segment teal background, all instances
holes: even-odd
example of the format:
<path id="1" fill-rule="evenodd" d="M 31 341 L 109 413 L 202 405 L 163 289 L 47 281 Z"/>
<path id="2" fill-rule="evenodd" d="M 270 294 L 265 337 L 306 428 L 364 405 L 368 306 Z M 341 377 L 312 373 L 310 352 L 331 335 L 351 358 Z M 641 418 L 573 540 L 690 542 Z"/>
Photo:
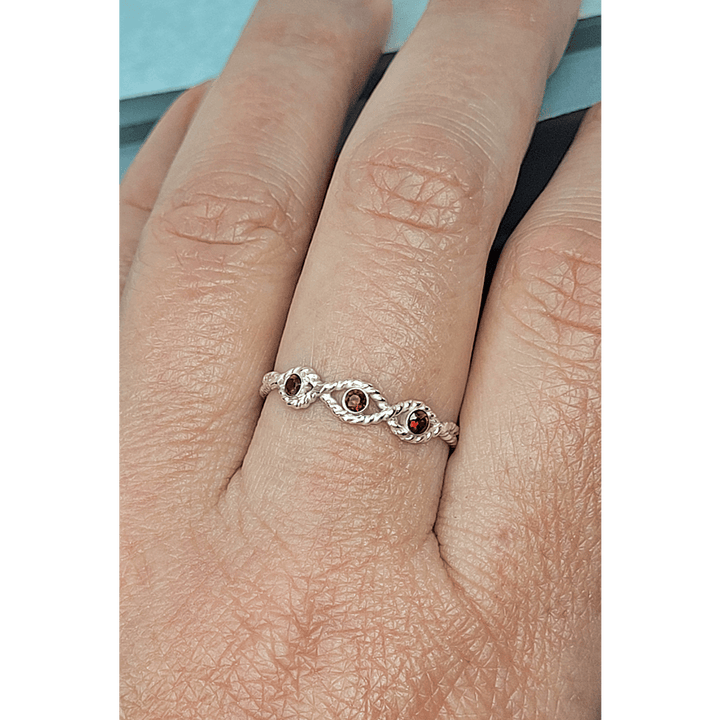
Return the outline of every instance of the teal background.
<path id="1" fill-rule="evenodd" d="M 185 88 L 215 76 L 219 73 L 256 4 L 255 0 L 120 0 L 120 97 L 125 98 Z M 393 22 L 385 51 L 389 52 L 399 49 L 412 31 L 427 5 L 428 0 L 393 0 Z M 583 0 L 579 15 L 580 20 L 600 16 L 600 0 Z"/>

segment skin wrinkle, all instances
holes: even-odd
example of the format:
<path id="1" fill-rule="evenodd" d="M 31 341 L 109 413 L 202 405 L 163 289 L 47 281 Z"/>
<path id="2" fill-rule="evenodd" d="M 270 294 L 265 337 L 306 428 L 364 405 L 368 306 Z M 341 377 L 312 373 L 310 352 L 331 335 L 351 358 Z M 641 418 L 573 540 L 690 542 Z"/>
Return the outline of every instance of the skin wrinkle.
<path id="1" fill-rule="evenodd" d="M 262 75 L 254 75 L 250 67 L 237 87 L 230 89 L 218 80 L 214 94 L 220 107 L 203 108 L 209 116 L 199 114 L 198 121 L 207 127 L 207 141 L 188 150 L 183 156 L 182 179 L 177 185 L 184 184 L 206 165 L 226 161 L 238 161 L 249 167 L 254 167 L 253 159 L 254 151 L 258 151 L 261 169 L 266 158 L 277 157 L 277 153 L 290 145 L 285 135 L 292 129 L 287 117 L 291 104 L 286 101 L 298 92 L 286 82 L 269 81 Z M 232 116 L 222 118 L 222 122 L 214 122 L 222 113 L 222 107 L 233 104 L 238 106 Z M 268 84 L 285 97 L 274 103 L 268 89 Z M 243 138 L 238 142 L 233 143 L 233 138 Z M 189 134 L 195 130 L 191 125 Z"/>
<path id="2" fill-rule="evenodd" d="M 508 70 L 512 79 L 496 77 L 499 70 L 491 58 L 482 58 L 480 62 L 474 61 L 457 65 L 468 69 L 463 73 L 449 73 L 442 83 L 437 83 L 430 88 L 420 82 L 403 95 L 402 102 L 389 100 L 390 111 L 383 111 L 393 116 L 399 124 L 404 124 L 405 119 L 411 121 L 418 116 L 436 118 L 433 123 L 425 123 L 430 127 L 435 126 L 466 149 L 466 157 L 480 157 L 492 167 L 495 163 L 494 158 L 506 156 L 508 147 L 516 145 L 510 140 L 520 133 L 523 143 L 517 144 L 520 151 L 527 145 L 532 128 L 518 125 L 514 117 L 520 113 L 508 113 L 508 108 L 526 107 L 529 93 L 535 92 L 534 104 L 539 105 L 541 98 L 536 89 L 540 83 L 530 81 L 518 87 L 517 69 Z M 486 178 L 486 186 L 503 188 L 497 195 L 507 200 L 513 188 L 514 177 L 496 167 L 495 176 Z M 490 89 L 478 97 L 477 85 L 479 76 L 488 84 L 487 67 L 493 67 L 492 81 L 498 85 L 497 95 L 503 97 L 503 108 L 490 98 Z M 456 54 L 462 43 L 458 42 L 442 50 L 442 62 L 447 63 L 447 53 Z M 428 93 L 438 96 L 435 102 L 428 102 Z M 529 67 L 539 67 L 538 61 L 528 61 Z M 522 44 L 522 56 L 526 55 L 526 45 Z M 473 98 L 472 105 L 468 105 L 468 97 Z M 475 47 L 477 42 L 470 42 L 469 47 Z M 462 123 L 464 117 L 469 121 Z"/>
<path id="3" fill-rule="evenodd" d="M 524 227 L 524 233 L 530 234 L 539 230 L 551 231 L 557 233 L 567 229 L 569 235 L 579 230 L 599 243 L 600 235 L 601 214 L 599 209 L 600 199 L 599 195 L 592 197 L 583 193 L 582 197 L 576 194 L 555 198 L 552 204 L 542 208 Z"/>
<path id="4" fill-rule="evenodd" d="M 216 131 L 212 146 L 205 148 L 191 158 L 187 181 L 191 186 L 193 178 L 218 173 L 236 174 L 247 177 L 250 184 L 266 185 L 276 198 L 292 200 L 300 213 L 304 204 L 297 199 L 311 196 L 315 181 L 316 171 L 313 167 L 313 158 L 310 151 L 317 143 L 308 138 L 308 132 L 302 124 L 308 124 L 312 121 L 301 116 L 293 119 L 291 126 L 285 120 L 277 121 L 282 127 L 282 143 L 278 141 L 277 131 L 270 132 L 266 127 L 260 128 L 254 141 L 246 141 L 248 148 L 238 147 L 237 134 L 247 132 L 246 121 L 242 118 L 241 125 L 237 130 Z M 294 215 L 289 211 L 290 221 Z M 284 158 L 280 164 L 277 158 Z M 245 102 L 249 102 L 250 98 L 244 98 Z"/>
<path id="5" fill-rule="evenodd" d="M 188 627 L 184 625 L 183 626 L 179 635 L 193 637 L 194 633 L 190 632 Z M 194 610 L 188 613 L 189 617 L 201 617 L 207 614 Z M 326 624 L 322 624 L 310 622 L 308 624 L 309 627 L 326 627 Z M 367 637 L 367 633 L 364 624 L 358 637 Z M 359 586 L 364 587 L 368 585 L 367 581 L 362 581 L 359 585 L 356 583 L 352 583 L 355 587 Z M 260 602 L 261 605 L 267 607 L 268 603 L 268 599 L 264 597 Z M 349 587 L 350 583 L 343 582 L 336 584 L 336 586 L 343 587 Z M 410 622 L 409 627 L 413 628 L 417 627 L 417 623 Z M 386 622 L 385 627 L 392 627 L 392 623 L 388 624 Z M 394 681 L 391 681 L 387 687 L 392 687 Z M 344 617 L 346 613 L 343 611 L 340 616 Z M 437 667 L 442 667 L 444 663 L 440 663 Z M 238 654 L 234 648 L 233 653 Z M 168 627 L 172 625 L 172 623 L 168 623 Z M 247 607 L 247 602 L 243 604 Z M 342 627 L 346 627 L 345 622 Z M 206 645 L 211 645 L 210 643 L 206 643 Z M 304 593 L 304 589 L 300 591 Z M 432 607 L 431 603 L 428 607 Z M 444 633 L 441 637 L 445 637 Z M 246 573 L 242 573 L 246 576 Z"/>
<path id="6" fill-rule="evenodd" d="M 238 168 L 237 172 L 262 174 L 266 170 L 270 171 L 264 179 L 275 185 L 281 179 L 284 187 L 293 190 L 305 187 L 310 193 L 314 184 L 310 182 L 303 186 L 303 173 L 288 172 L 291 164 L 278 162 L 278 158 L 290 157 L 298 162 L 299 168 L 308 167 L 313 159 L 303 154 L 303 149 L 312 146 L 312 139 L 305 136 L 298 147 L 292 141 L 296 138 L 299 118 L 294 117 L 291 103 L 285 111 L 282 100 L 276 101 L 270 99 L 262 78 L 236 90 L 246 107 L 267 109 L 265 117 L 241 111 L 230 125 L 227 118 L 212 129 L 211 142 L 189 149 L 184 157 L 182 180 L 176 188 L 192 184 L 193 178 L 211 173 L 216 170 L 231 170 Z M 223 105 L 230 101 L 223 87 Z M 163 200 L 172 196 L 164 195 Z M 292 122 L 287 121 L 292 116 Z"/>
<path id="7" fill-rule="evenodd" d="M 353 237 L 367 244 L 368 252 L 363 251 L 363 260 L 354 270 L 362 275 L 369 288 L 363 297 L 364 304 L 392 292 L 397 296 L 389 303 L 391 307 L 400 307 L 405 311 L 410 311 L 408 305 L 417 304 L 419 299 L 430 308 L 443 307 L 446 303 L 451 304 L 472 292 L 482 278 L 482 263 L 484 259 L 471 243 L 457 243 L 454 248 L 444 239 L 440 244 L 449 246 L 437 248 L 418 247 L 418 243 L 406 243 L 380 237 L 374 241 L 371 235 L 357 233 Z M 462 285 L 458 281 L 458 266 L 460 262 L 477 266 L 477 275 L 468 272 L 469 278 L 463 278 Z M 398 279 L 407 276 L 407 266 L 417 269 L 406 282 L 401 284 Z M 468 252 L 460 249 L 459 245 L 466 247 Z M 406 238 L 407 234 L 403 232 L 400 237 Z"/>
<path id="8" fill-rule="evenodd" d="M 565 217 L 562 222 L 559 218 L 550 221 L 549 217 L 541 222 L 533 223 L 527 223 L 526 228 L 534 234 L 547 234 L 551 233 L 559 237 L 575 237 L 575 242 L 579 247 L 583 241 L 599 247 L 601 237 L 600 228 L 597 218 L 591 216 L 584 218 L 577 213 L 569 218 Z M 590 260 L 588 264 L 595 265 L 600 268 L 599 258 L 597 262 Z"/>
<path id="9" fill-rule="evenodd" d="M 567 572 L 577 580 L 578 574 L 587 570 L 585 558 L 598 548 L 585 548 L 580 553 L 575 541 L 568 538 L 565 542 L 566 547 L 561 556 L 567 558 L 579 557 L 576 561 L 567 566 L 567 561 L 556 563 L 537 566 L 528 573 L 527 577 L 532 578 L 537 575 L 537 569 L 542 568 L 540 575 L 547 579 L 540 586 L 535 582 L 528 583 L 518 573 L 520 566 L 509 574 L 498 573 L 498 566 L 492 565 L 482 574 L 497 588 L 496 577 L 518 577 L 517 582 L 505 588 L 503 595 L 507 598 L 518 598 L 523 608 L 518 611 L 518 617 L 524 617 L 525 627 L 537 627 L 540 632 L 546 623 L 528 620 L 528 609 L 535 607 L 539 613 L 543 603 L 538 604 L 537 592 L 538 588 L 544 588 L 548 598 L 543 605 L 552 607 L 555 601 L 551 600 L 554 588 L 565 586 L 562 577 L 555 577 L 555 569 L 565 564 L 567 568 L 563 573 L 564 578 Z M 539 548 L 546 544 L 549 547 L 562 547 L 562 529 L 568 525 L 573 526 L 574 521 L 567 518 L 567 508 L 563 505 L 559 505 L 549 514 L 537 516 L 531 504 L 522 515 L 527 518 L 524 532 L 530 533 L 524 542 Z M 565 609 L 555 622 L 560 624 L 560 633 L 548 631 L 528 646 L 528 640 L 520 642 L 520 646 L 526 648 L 522 651 L 527 659 L 527 665 L 543 666 L 543 662 L 538 660 L 538 651 L 534 649 L 536 641 L 546 656 L 559 656 L 559 650 L 552 646 L 570 634 L 570 630 L 566 625 L 563 632 L 562 618 L 587 615 L 587 610 L 576 610 L 571 599 L 564 602 Z M 496 547 L 495 552 L 501 550 L 508 560 L 514 558 L 518 560 L 527 557 L 538 557 L 542 559 L 545 555 L 536 551 L 519 550 L 515 552 L 512 547 L 503 544 Z M 473 575 L 478 578 L 479 569 L 473 565 L 472 556 L 456 567 L 456 571 L 467 565 L 469 575 L 465 582 L 478 586 L 477 580 L 472 580 Z M 494 434 L 500 433 L 504 440 L 512 441 L 517 434 L 517 427 L 511 433 L 495 427 Z M 491 452 L 489 458 L 509 458 L 513 455 L 500 448 L 498 452 Z M 549 447 L 546 437 L 532 442 L 533 447 Z M 580 505 L 579 516 L 587 515 L 586 508 L 590 497 L 586 493 L 585 502 Z M 506 477 L 518 477 L 517 471 L 514 469 L 505 473 Z M 545 467 L 541 475 L 552 473 L 545 462 Z M 464 528 L 462 532 L 469 535 L 473 532 L 472 528 Z M 530 423 L 529 426 L 542 429 L 547 426 Z M 541 467 L 537 466 L 532 470 L 532 475 L 536 474 Z M 467 547 L 478 547 L 477 543 L 467 543 Z M 516 494 L 521 497 L 527 496 L 524 490 Z M 586 445 L 582 441 L 578 441 L 580 449 Z M 485 598 L 492 598 L 492 593 L 485 593 Z M 475 558 L 475 563 L 483 556 L 478 554 Z M 513 622 L 511 615 L 504 623 Z M 571 505 L 578 505 L 577 500 L 573 499 Z M 482 536 L 486 531 L 474 531 Z M 538 687 L 542 686 L 542 677 L 538 682 Z M 487 545 L 480 544 L 480 548 L 484 546 L 487 552 Z M 508 607 L 505 602 L 499 607 Z M 491 611 L 490 617 L 497 616 Z M 559 536 L 553 528 L 558 528 Z M 560 467 L 567 467 L 561 462 Z M 567 471 L 572 474 L 572 467 Z M 454 532 L 458 532 L 460 528 L 456 528 Z M 537 500 L 542 501 L 542 496 Z M 468 552 L 466 547 L 463 552 Z M 552 517 L 552 522 L 548 524 Z"/>
<path id="10" fill-rule="evenodd" d="M 278 188 L 269 185 L 261 180 L 242 174 L 214 171 L 200 176 L 190 185 L 175 192 L 168 202 L 168 208 L 148 220 L 152 227 L 156 227 L 156 237 L 175 243 L 179 237 L 206 244 L 238 246 L 267 231 L 272 241 L 288 241 L 297 235 L 297 223 L 293 219 L 293 206 L 300 207 L 302 203 L 296 199 L 290 203 L 287 197 L 277 198 Z M 248 266 L 257 264 L 258 259 L 250 256 Z"/>
<path id="11" fill-rule="evenodd" d="M 360 634 L 360 637 L 364 637 L 365 636 L 365 632 L 364 629 L 363 629 Z"/>
<path id="12" fill-rule="evenodd" d="M 402 227 L 422 232 L 432 244 L 421 244 L 420 247 L 434 248 L 436 242 L 449 235 L 457 241 L 464 240 L 468 231 L 479 218 L 478 198 L 483 182 L 478 178 L 470 184 L 456 172 L 456 163 L 432 140 L 423 150 L 394 147 L 390 150 L 384 149 L 380 155 L 349 168 L 346 174 L 347 186 L 342 193 L 345 207 L 356 209 L 377 221 L 380 227 L 392 227 L 398 236 Z M 428 214 L 428 202 L 436 198 L 435 207 L 430 203 L 433 212 Z M 358 204 L 357 198 L 367 198 L 371 204 Z M 456 246 L 453 242 L 442 249 L 450 250 Z M 461 254 L 466 253 L 466 248 L 458 248 Z M 416 149 L 419 139 L 413 138 Z M 383 237 L 384 233 L 377 233 L 377 237 Z"/>
<path id="13" fill-rule="evenodd" d="M 364 351 L 373 346 L 399 347 L 397 357 L 405 357 L 399 370 L 410 367 L 417 360 L 409 357 L 401 342 L 393 340 L 400 328 L 412 329 L 413 339 L 405 348 L 434 346 L 435 338 L 417 338 L 417 328 L 437 325 L 437 321 L 429 322 L 428 313 L 439 307 L 436 298 L 443 294 L 444 301 L 452 304 L 454 297 L 469 290 L 454 289 L 450 298 L 445 297 L 447 287 L 457 286 L 458 265 L 462 260 L 464 274 L 469 259 L 478 267 L 478 276 L 464 283 L 477 285 L 485 255 L 474 248 L 479 246 L 463 236 L 475 215 L 457 206 L 474 202 L 474 191 L 465 180 L 460 180 L 453 163 L 450 170 L 438 170 L 437 158 L 411 151 L 412 164 L 398 159 L 409 151 L 395 147 L 389 155 L 385 150 L 380 157 L 352 165 L 348 174 L 349 182 L 340 195 L 341 203 L 350 208 L 357 197 L 377 197 L 372 206 L 360 207 L 361 211 L 375 221 L 375 227 L 353 232 L 353 253 L 362 257 L 362 262 L 356 263 L 353 272 L 362 276 L 377 298 L 370 292 L 364 301 L 364 309 L 348 308 L 354 313 L 360 311 L 372 317 L 373 336 L 352 340 L 351 345 L 362 341 Z M 420 270 L 413 278 L 414 288 L 411 292 L 404 281 L 408 261 Z M 426 216 L 427 201 L 440 205 L 443 213 Z M 437 278 L 447 276 L 446 267 L 451 275 L 443 281 L 443 287 L 437 286 Z M 345 258 L 339 259 L 339 272 L 343 270 Z M 458 240 L 448 243 L 448 233 Z M 409 328 L 411 318 L 417 322 L 414 328 Z M 438 242 L 443 246 L 443 252 L 437 253 Z M 389 318 L 378 323 L 378 315 Z M 389 226 L 392 239 L 386 240 Z M 435 169 L 429 170 L 428 161 Z M 457 224 L 462 216 L 462 226 Z"/>
<path id="14" fill-rule="evenodd" d="M 477 188 L 497 188 L 503 181 L 503 174 L 496 158 L 501 155 L 500 138 L 503 134 L 490 119 L 484 100 L 473 110 L 447 109 L 455 101 L 442 95 L 437 98 L 436 105 L 432 110 L 429 119 L 418 121 L 419 109 L 428 100 L 425 94 L 414 103 L 412 96 L 389 104 L 388 113 L 399 127 L 407 127 L 406 138 L 396 131 L 398 145 L 413 148 L 412 138 L 423 138 L 430 147 L 439 142 L 438 156 L 443 157 L 443 146 L 446 144 L 450 182 L 459 182 L 459 186 L 469 196 L 468 188 L 473 186 L 472 172 L 467 167 L 467 158 L 473 158 L 475 168 L 482 168 L 480 180 L 477 184 Z M 464 173 L 453 179 L 453 164 L 459 157 L 464 165 Z M 432 153 L 428 153 L 427 171 L 433 172 Z M 480 210 L 480 221 L 487 216 L 488 206 L 482 206 Z M 373 140 L 372 135 L 360 147 Z M 428 112 L 426 107 L 423 115 L 427 118 Z"/>
<path id="15" fill-rule="evenodd" d="M 359 339 L 358 343 L 378 348 L 382 355 L 383 363 L 388 370 L 398 376 L 411 377 L 411 369 L 421 363 L 429 363 L 426 348 L 432 347 L 435 339 L 443 339 L 428 329 L 428 324 L 423 322 L 427 317 L 427 306 L 432 304 L 426 297 L 418 301 L 417 307 L 411 308 L 393 305 L 396 295 L 388 297 L 387 290 L 356 312 L 352 313 L 353 317 L 365 317 L 369 322 L 368 327 L 373 328 L 373 336 Z M 389 399 L 393 403 L 407 398 Z M 390 389 L 394 383 L 388 382 L 386 386 Z M 446 331 L 443 335 L 450 335 L 450 331 Z M 433 400 L 431 396 L 426 401 Z"/>
<path id="16" fill-rule="evenodd" d="M 588 376 L 594 377 L 599 350 L 599 266 L 595 260 L 551 249 L 533 249 L 528 255 L 516 250 L 512 259 L 515 269 L 511 275 L 512 279 L 501 296 L 505 313 L 514 321 L 517 327 L 512 329 L 518 338 L 541 351 L 556 356 L 558 366 L 588 367 Z"/>
<path id="17" fill-rule="evenodd" d="M 480 220 L 494 218 L 495 213 L 491 210 L 500 210 L 500 206 L 507 203 L 514 188 L 515 178 L 498 164 L 498 159 L 507 155 L 507 148 L 513 144 L 511 138 L 521 132 L 524 140 L 522 146 L 529 144 L 531 128 L 522 132 L 505 110 L 503 114 L 484 97 L 473 107 L 465 103 L 463 111 L 452 106 L 458 101 L 445 96 L 443 91 L 433 90 L 438 96 L 429 119 L 420 123 L 413 119 L 423 99 L 417 101 L 418 108 L 414 108 L 412 99 L 404 99 L 402 106 L 398 106 L 394 114 L 404 123 L 416 126 L 418 135 L 424 134 L 432 138 L 440 134 L 450 143 L 454 143 L 466 156 L 474 159 L 474 166 L 482 167 L 483 186 L 494 191 L 484 199 Z M 497 118 L 492 115 L 493 109 L 497 112 Z"/>
<path id="18" fill-rule="evenodd" d="M 448 180 L 447 176 L 443 177 L 443 172 L 429 173 L 423 168 L 422 174 L 413 168 L 379 160 L 368 163 L 369 182 L 378 192 L 372 194 L 373 206 L 366 208 L 375 216 L 387 219 L 396 219 L 402 216 L 402 221 L 421 230 L 449 231 L 453 229 L 459 216 L 462 197 L 454 177 Z M 391 211 L 392 204 L 401 209 L 400 213 Z M 389 208 L 383 213 L 383 207 Z"/>
<path id="19" fill-rule="evenodd" d="M 203 345 L 198 342 L 198 335 L 194 333 L 188 337 L 187 333 L 177 331 L 171 326 L 173 342 L 172 352 L 168 354 L 159 343 L 149 348 L 145 355 L 147 389 L 143 395 L 134 399 L 139 400 L 147 399 L 143 404 L 151 417 L 155 417 L 158 413 L 152 409 L 159 395 L 166 403 L 163 415 L 176 406 L 178 413 L 175 420 L 180 420 L 183 414 L 187 415 L 183 425 L 189 421 L 194 428 L 198 422 L 206 424 L 200 409 L 207 405 L 210 410 L 218 400 L 221 406 L 211 412 L 210 417 L 221 413 L 225 404 L 222 399 L 228 395 L 226 386 L 222 379 L 226 371 L 222 356 L 203 350 Z M 197 411 L 191 414 L 187 412 L 189 399 Z M 208 327 L 205 331 L 208 338 L 218 337 Z M 223 322 L 217 332 L 228 332 L 229 328 Z"/>
<path id="20" fill-rule="evenodd" d="M 263 127 L 254 139 L 247 139 L 243 145 L 238 145 L 237 130 L 232 128 L 216 130 L 212 144 L 197 151 L 191 156 L 186 181 L 192 187 L 192 178 L 226 172 L 249 178 L 250 183 L 265 184 L 274 189 L 276 197 L 293 199 L 311 194 L 314 185 L 312 163 L 312 158 L 307 155 L 307 149 L 315 144 L 304 134 L 302 144 L 291 142 L 298 134 L 299 122 L 310 122 L 304 118 L 294 118 L 291 125 L 284 121 L 281 143 L 276 134 Z M 243 124 L 238 130 L 246 128 L 244 118 L 239 121 Z M 284 162 L 279 163 L 277 158 L 283 158 Z M 249 102 L 251 98 L 244 98 L 245 102 Z"/>
<path id="21" fill-rule="evenodd" d="M 165 318 L 155 318 L 150 325 L 149 336 L 143 338 L 142 343 L 147 349 L 143 359 L 145 368 L 150 371 L 147 378 L 149 420 L 154 415 L 159 393 L 166 396 L 166 408 L 158 424 L 160 428 L 170 426 L 169 419 L 179 427 L 188 423 L 186 410 L 191 399 L 196 410 L 190 418 L 205 417 L 204 407 L 213 408 L 216 416 L 236 398 L 228 397 L 215 409 L 219 399 L 227 395 L 227 384 L 223 381 L 227 356 L 232 353 L 239 322 L 244 314 L 243 302 L 237 291 L 237 278 L 244 274 L 244 265 L 228 259 L 227 249 L 209 259 L 206 252 L 200 259 L 195 249 L 176 253 L 180 268 L 177 292 L 198 305 L 198 310 L 191 315 L 184 314 L 176 321 L 172 314 Z M 174 449 L 178 450 L 191 438 L 197 439 L 203 435 L 204 428 L 193 427 L 190 437 L 174 431 L 177 441 Z M 179 403 L 174 419 L 171 408 Z M 218 343 L 218 338 L 227 337 L 227 343 Z M 188 267 L 190 259 L 194 265 L 192 273 Z M 262 277 L 255 277 L 255 282 L 261 282 Z M 182 389 L 182 396 L 177 396 L 178 389 Z M 142 435 L 144 427 L 137 426 Z M 177 307 L 173 304 L 164 307 Z"/>

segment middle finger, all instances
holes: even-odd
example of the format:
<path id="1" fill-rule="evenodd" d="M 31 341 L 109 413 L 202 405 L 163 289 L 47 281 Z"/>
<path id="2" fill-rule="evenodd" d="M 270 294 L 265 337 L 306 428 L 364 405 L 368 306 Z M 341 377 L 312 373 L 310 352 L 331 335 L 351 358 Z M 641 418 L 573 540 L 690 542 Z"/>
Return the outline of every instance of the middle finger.
<path id="1" fill-rule="evenodd" d="M 367 105 L 341 155 L 290 310 L 274 370 L 281 372 L 300 366 L 313 367 L 325 381 L 351 379 L 368 381 L 391 403 L 414 399 L 427 403 L 440 420 L 455 420 L 463 395 L 479 311 L 488 250 L 513 188 L 541 103 L 545 83 L 561 55 L 578 12 L 578 0 L 489 2 L 479 3 L 434 0 Z M 362 427 L 340 422 L 318 401 L 298 414 L 287 407 L 276 392 L 268 398 L 237 482 L 231 484 L 229 498 L 274 527 L 290 528 L 293 537 L 313 537 L 306 525 L 337 535 L 338 530 L 404 543 L 425 539 L 434 522 L 448 448 L 439 438 L 418 446 L 392 437 L 384 423 Z"/>

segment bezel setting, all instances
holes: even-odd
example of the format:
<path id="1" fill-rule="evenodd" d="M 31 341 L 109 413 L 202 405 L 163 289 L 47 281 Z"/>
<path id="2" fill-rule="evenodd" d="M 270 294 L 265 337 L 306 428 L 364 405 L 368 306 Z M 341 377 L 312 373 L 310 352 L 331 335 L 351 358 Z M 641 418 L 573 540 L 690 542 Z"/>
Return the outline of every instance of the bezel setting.
<path id="1" fill-rule="evenodd" d="M 349 412 L 357 414 L 361 414 L 368 407 L 369 399 L 367 393 L 362 389 L 358 387 L 351 387 L 343 393 L 342 402 L 343 408 Z M 359 398 L 360 398 L 359 402 L 360 406 L 353 407 L 354 403 L 352 398 Z"/>
<path id="2" fill-rule="evenodd" d="M 442 428 L 442 424 L 437 418 L 434 412 L 425 404 L 419 401 L 413 400 L 405 403 L 405 409 L 395 417 L 389 420 L 388 423 L 394 433 L 403 440 L 413 443 L 419 443 L 426 442 L 438 435 Z M 418 433 L 410 428 L 411 417 L 419 412 L 424 413 L 427 421 L 427 426 L 422 432 Z"/>
<path id="3" fill-rule="evenodd" d="M 278 389 L 279 393 L 285 402 L 290 406 L 297 409 L 305 408 L 315 400 L 319 393 L 315 391 L 317 387 L 322 385 L 322 381 L 312 368 L 302 367 L 296 367 L 281 375 L 278 380 Z M 295 392 L 291 394 L 286 386 L 288 382 L 295 375 L 299 380 L 299 386 Z"/>

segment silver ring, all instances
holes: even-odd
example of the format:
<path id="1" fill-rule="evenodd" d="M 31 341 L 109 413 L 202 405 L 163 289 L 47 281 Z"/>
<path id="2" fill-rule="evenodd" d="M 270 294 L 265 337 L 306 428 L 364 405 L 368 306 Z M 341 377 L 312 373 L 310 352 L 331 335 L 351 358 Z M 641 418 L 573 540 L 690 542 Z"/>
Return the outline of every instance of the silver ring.
<path id="1" fill-rule="evenodd" d="M 283 373 L 269 372 L 264 376 L 259 393 L 264 397 L 276 388 L 286 404 L 295 409 L 304 409 L 320 398 L 339 419 L 352 424 L 370 425 L 385 422 L 393 433 L 403 441 L 414 443 L 424 443 L 435 437 L 442 439 L 451 447 L 456 447 L 459 433 L 459 426 L 451 422 L 441 422 L 427 405 L 417 400 L 409 400 L 396 404 L 390 404 L 378 390 L 368 383 L 354 379 L 331 382 L 325 382 L 311 367 L 295 367 Z M 378 406 L 377 412 L 371 412 L 370 400 Z M 342 394 L 339 401 L 332 394 Z"/>

